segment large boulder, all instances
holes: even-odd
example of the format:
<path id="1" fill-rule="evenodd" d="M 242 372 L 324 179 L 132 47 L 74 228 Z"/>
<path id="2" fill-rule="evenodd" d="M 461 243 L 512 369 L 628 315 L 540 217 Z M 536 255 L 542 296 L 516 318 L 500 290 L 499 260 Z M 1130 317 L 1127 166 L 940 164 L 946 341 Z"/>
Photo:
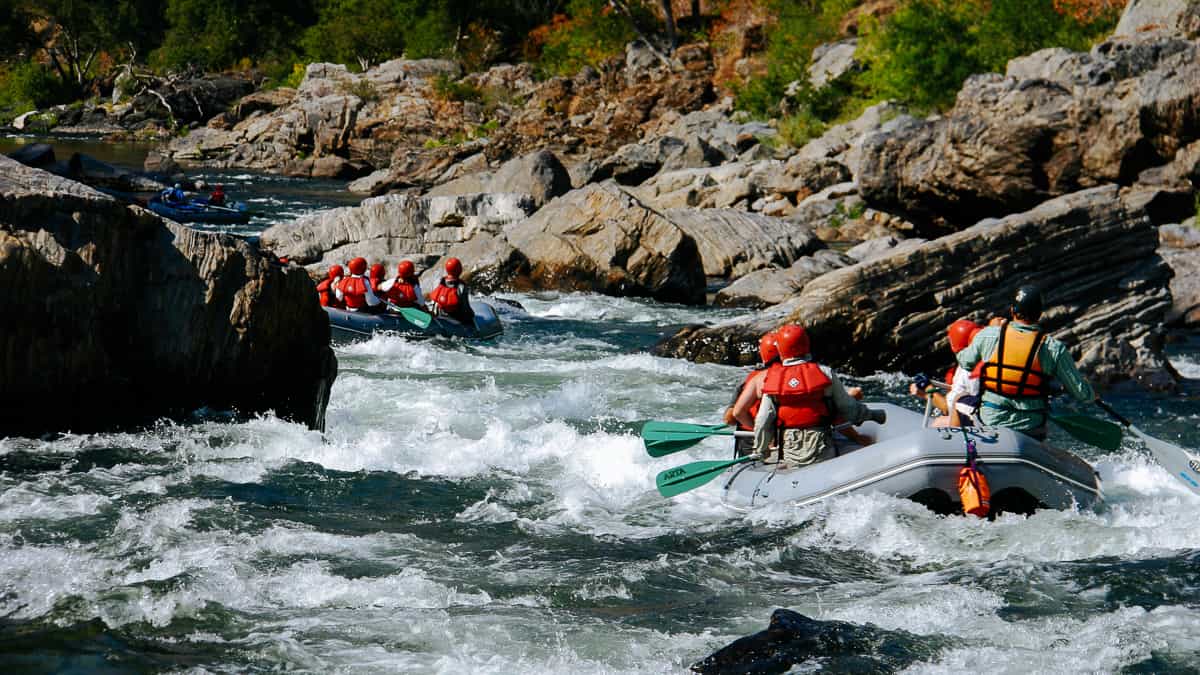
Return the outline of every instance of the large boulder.
<path id="1" fill-rule="evenodd" d="M 993 74 L 970 77 L 959 94 L 955 107 L 944 117 L 926 120 L 906 119 L 889 130 L 873 134 L 862 142 L 858 179 L 864 199 L 883 210 L 958 228 L 986 215 L 999 216 L 1028 209 L 1049 198 L 1107 183 L 1132 184 L 1143 170 L 1170 162 L 1178 150 L 1200 137 L 1200 48 L 1195 42 L 1158 31 L 1105 41 L 1086 54 L 1051 48 L 1009 62 L 1006 76 Z"/>
<path id="2" fill-rule="evenodd" d="M 236 410 L 244 414 L 273 410 L 280 415 L 321 429 L 337 362 L 329 345 L 329 322 L 316 302 L 312 282 L 301 268 L 283 266 L 242 239 L 190 230 L 137 207 L 126 206 L 82 184 L 0 157 L 0 282 L 6 290 L 0 298 L 6 328 L 0 332 L 0 435 L 99 430 L 148 423 L 165 416 L 183 416 L 202 407 Z"/>
<path id="3" fill-rule="evenodd" d="M 487 171 L 468 174 L 438 185 L 428 192 L 428 196 L 446 196 L 479 193 L 517 193 L 529 195 L 538 208 L 551 199 L 566 193 L 571 189 L 571 179 L 568 171 L 554 154 L 546 150 L 540 150 L 504 163 L 495 172 Z"/>
<path id="4" fill-rule="evenodd" d="M 374 262 L 392 263 L 407 257 L 419 265 L 426 265 L 444 254 L 454 244 L 466 241 L 480 233 L 495 235 L 508 223 L 521 219 L 533 212 L 535 205 L 528 195 L 505 193 L 434 197 L 397 194 L 367 199 L 359 206 L 325 210 L 267 229 L 261 236 L 262 245 L 275 253 L 316 271 L 335 263 L 340 264 L 356 256 L 363 256 Z"/>
<path id="5" fill-rule="evenodd" d="M 703 305 L 705 298 L 705 278 L 703 264 L 695 240 L 663 214 L 648 207 L 611 180 L 575 190 L 549 203 L 530 218 L 506 227 L 504 233 L 508 243 L 523 254 L 529 262 L 527 284 L 533 288 L 594 291 L 612 295 L 650 297 L 661 301 Z"/>
<path id="6" fill-rule="evenodd" d="M 1126 36 L 1149 30 L 1176 31 L 1193 37 L 1200 33 L 1200 4 L 1194 0 L 1129 0 L 1115 30 L 1114 35 Z"/>
<path id="7" fill-rule="evenodd" d="M 812 280 L 826 273 L 854 264 L 854 260 L 843 254 L 828 249 L 818 251 L 809 256 L 801 258 L 785 268 L 771 267 L 760 269 L 749 273 L 717 292 L 714 303 L 720 306 L 762 308 L 783 303 L 796 296 Z"/>
<path id="8" fill-rule="evenodd" d="M 755 270 L 775 266 L 786 267 L 801 257 L 825 247 L 811 230 L 782 219 L 731 209 L 697 209 L 682 208 L 666 210 L 663 215 L 696 241 L 705 273 L 709 277 L 737 278 Z"/>
<path id="9" fill-rule="evenodd" d="M 1178 217 L 1190 206 L 1188 195 L 1140 188 L 1122 191 L 1111 185 L 1070 194 L 1047 202 L 1030 211 L 999 219 L 985 219 L 966 230 L 826 274 L 808 283 L 786 306 L 787 316 L 771 315 L 716 328 L 692 328 L 658 346 L 659 354 L 735 362 L 750 362 L 758 335 L 785 322 L 798 322 L 809 329 L 818 359 L 860 373 L 893 370 L 934 370 L 949 360 L 944 328 L 956 318 L 971 316 L 979 320 L 1004 311 L 1017 285 L 1036 282 L 1046 289 L 1048 307 L 1042 325 L 1068 345 L 1084 370 L 1103 383 L 1132 377 L 1151 389 L 1173 386 L 1172 372 L 1160 350 L 1161 326 L 1172 301 L 1168 286 L 1170 271 L 1156 251 L 1159 242 L 1153 220 Z"/>

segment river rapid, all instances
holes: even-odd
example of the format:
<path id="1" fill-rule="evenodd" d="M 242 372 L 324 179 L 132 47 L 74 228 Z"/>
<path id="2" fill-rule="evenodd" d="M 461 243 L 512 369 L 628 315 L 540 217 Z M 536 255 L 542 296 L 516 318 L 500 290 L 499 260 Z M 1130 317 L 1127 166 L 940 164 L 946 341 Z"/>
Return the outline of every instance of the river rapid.
<path id="1" fill-rule="evenodd" d="M 651 357 L 649 346 L 682 324 L 731 317 L 737 312 L 586 295 L 509 295 L 525 308 L 502 307 L 506 335 L 488 344 L 378 336 L 366 342 L 335 345 L 341 365 L 323 435 L 267 415 L 239 422 L 218 411 L 200 411 L 190 424 L 164 422 L 142 432 L 0 440 L 0 664 L 21 672 L 254 672 L 629 673 L 678 672 L 738 637 L 762 630 L 773 609 L 784 606 L 815 618 L 875 625 L 881 647 L 861 654 L 858 671 L 932 673 L 1194 672 L 1200 645 L 1200 500 L 1178 484 L 1133 440 L 1112 454 L 1088 448 L 1055 431 L 1051 440 L 1095 464 L 1108 498 L 1097 510 L 1049 511 L 988 521 L 937 516 L 906 500 L 876 495 L 851 495 L 804 508 L 780 506 L 741 515 L 721 505 L 718 481 L 669 501 L 654 492 L 655 473 L 689 461 L 730 457 L 728 441 L 710 440 L 687 452 L 652 460 L 636 434 L 645 419 L 716 423 L 744 369 Z M 1132 394 L 1111 399 L 1152 434 L 1194 449 L 1200 447 L 1200 406 L 1192 398 Z M 906 377 L 884 373 L 848 382 L 865 387 L 868 399 L 905 403 Z M 1184 374 L 1200 378 L 1200 351 L 1190 346 L 1173 357 Z M 819 655 L 798 672 L 838 671 L 848 663 Z"/>

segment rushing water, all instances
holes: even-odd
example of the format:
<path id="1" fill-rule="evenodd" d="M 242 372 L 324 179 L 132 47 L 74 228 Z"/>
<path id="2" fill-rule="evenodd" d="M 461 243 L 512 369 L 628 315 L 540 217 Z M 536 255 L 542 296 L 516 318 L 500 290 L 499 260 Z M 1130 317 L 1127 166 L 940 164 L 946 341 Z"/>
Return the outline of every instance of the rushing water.
<path id="1" fill-rule="evenodd" d="M 652 480 L 659 470 L 697 459 L 726 458 L 729 444 L 715 440 L 664 459 L 647 458 L 635 431 L 645 419 L 716 422 L 743 370 L 650 357 L 647 348 L 678 325 L 735 314 L 586 295 L 518 295 L 526 310 L 503 309 L 508 332 L 496 342 L 408 341 L 391 336 L 337 347 L 341 366 L 323 435 L 268 416 L 238 423 L 213 412 L 196 425 L 163 424 L 143 432 L 0 440 L 0 663 L 20 672 L 247 671 L 513 673 L 566 672 L 677 672 L 737 637 L 761 630 L 776 606 L 815 617 L 878 626 L 881 647 L 858 666 L 923 673 L 1000 672 L 1193 672 L 1200 647 L 1200 500 L 1176 483 L 1132 440 L 1115 453 L 1102 453 L 1055 434 L 1052 440 L 1093 462 L 1103 479 L 1108 501 L 1096 511 L 1049 511 L 988 521 L 934 515 L 912 502 L 878 495 L 851 495 L 804 508 L 781 506 L 740 515 L 722 506 L 717 482 L 669 501 L 658 497 Z M 1200 406 L 1189 398 L 1114 397 L 1151 435 L 1200 448 Z M 871 399 L 903 401 L 904 377 L 884 373 L 859 381 Z M 1184 375 L 1200 376 L 1200 348 L 1185 344 L 1174 357 Z M 834 670 L 846 662 L 816 659 L 800 671 Z"/>

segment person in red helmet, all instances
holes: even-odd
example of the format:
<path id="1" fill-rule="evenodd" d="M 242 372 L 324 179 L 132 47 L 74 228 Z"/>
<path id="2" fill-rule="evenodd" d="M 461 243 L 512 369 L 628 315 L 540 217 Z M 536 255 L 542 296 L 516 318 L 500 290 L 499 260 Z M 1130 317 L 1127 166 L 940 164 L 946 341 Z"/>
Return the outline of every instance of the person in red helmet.
<path id="1" fill-rule="evenodd" d="M 768 368 L 779 360 L 775 333 L 771 331 L 763 335 L 759 342 L 759 353 L 761 361 L 746 377 L 735 393 L 733 400 L 724 415 L 724 423 L 731 425 L 737 425 L 738 430 L 753 431 L 753 420 L 758 411 L 760 399 L 756 395 L 756 383 L 765 376 Z M 734 450 L 737 457 L 749 455 L 753 450 L 753 441 L 745 437 L 735 437 Z M 739 420 L 735 411 L 741 411 L 743 419 Z"/>
<path id="2" fill-rule="evenodd" d="M 444 314 L 468 326 L 473 325 L 474 321 L 474 313 L 470 306 L 468 288 L 460 279 L 463 269 L 461 261 L 457 258 L 451 257 L 447 261 L 445 265 L 446 276 L 442 277 L 437 286 L 431 292 L 429 297 L 434 311 L 439 314 Z"/>
<path id="3" fill-rule="evenodd" d="M 423 308 L 425 304 L 425 299 L 419 284 L 419 280 L 415 273 L 415 267 L 411 261 L 402 260 L 397 267 L 397 276 L 382 283 L 379 288 L 385 299 L 393 305 L 400 307 L 414 307 Z"/>
<path id="4" fill-rule="evenodd" d="M 943 413 L 931 421 L 931 427 L 946 427 L 975 426 L 975 417 L 980 401 L 980 382 L 978 374 L 956 365 L 946 373 L 945 384 L 950 388 L 945 395 L 937 391 L 933 391 L 928 377 L 919 374 L 910 385 L 909 393 L 923 399 L 930 397 L 933 406 Z M 949 345 L 952 351 L 956 355 L 968 346 L 983 327 L 970 320 L 961 319 L 952 323 L 947 330 Z"/>
<path id="5" fill-rule="evenodd" d="M 209 204 L 215 206 L 225 206 L 226 198 L 223 185 L 218 183 L 210 194 L 208 201 Z"/>
<path id="6" fill-rule="evenodd" d="M 336 308 L 345 308 L 341 302 L 335 295 L 336 286 L 344 275 L 344 271 L 341 265 L 334 264 L 330 267 L 327 274 L 327 278 L 318 283 L 316 289 L 317 289 L 319 302 L 322 306 L 328 306 Z"/>
<path id="7" fill-rule="evenodd" d="M 778 330 L 776 342 L 781 361 L 768 368 L 765 376 L 756 383 L 756 392 L 762 399 L 754 420 L 755 452 L 766 460 L 773 444 L 778 448 L 779 462 L 783 468 L 808 465 L 834 457 L 836 453 L 831 426 L 835 419 L 844 419 L 855 426 L 869 420 L 882 425 L 886 420 L 886 411 L 870 409 L 852 396 L 831 369 L 812 361 L 807 333 L 800 325 L 788 325 Z"/>
<path id="8" fill-rule="evenodd" d="M 369 313 L 378 313 L 384 309 L 383 301 L 375 294 L 369 280 L 366 276 L 367 270 L 367 261 L 360 256 L 351 260 L 348 264 L 349 276 L 343 279 L 341 283 L 336 286 L 335 296 L 345 304 L 345 310 Z"/>
<path id="9" fill-rule="evenodd" d="M 368 274 L 368 278 L 372 289 L 377 295 L 382 295 L 379 286 L 383 283 L 386 272 L 385 266 L 381 263 L 376 263 L 371 266 Z"/>

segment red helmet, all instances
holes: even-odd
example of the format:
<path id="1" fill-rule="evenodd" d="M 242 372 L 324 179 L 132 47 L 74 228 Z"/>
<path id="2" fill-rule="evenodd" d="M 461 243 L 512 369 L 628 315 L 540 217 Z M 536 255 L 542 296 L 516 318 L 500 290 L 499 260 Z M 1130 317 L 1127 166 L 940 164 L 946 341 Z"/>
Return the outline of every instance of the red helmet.
<path id="1" fill-rule="evenodd" d="M 759 343 L 759 351 L 762 363 L 769 363 L 780 356 L 776 342 L 777 337 L 774 332 L 768 332 L 761 337 Z"/>
<path id="2" fill-rule="evenodd" d="M 363 275 L 367 270 L 368 265 L 366 259 L 362 257 L 357 257 L 349 261 L 348 266 L 349 270 L 352 275 Z"/>
<path id="3" fill-rule="evenodd" d="M 776 342 L 779 355 L 781 359 L 786 360 L 800 357 L 810 353 L 810 345 L 808 336 L 804 328 L 798 325 L 787 325 L 778 330 L 776 334 Z"/>
<path id="4" fill-rule="evenodd" d="M 340 277 L 344 276 L 344 270 L 341 265 L 335 264 L 330 267 L 328 273 L 328 278 L 332 280 Z"/>
<path id="5" fill-rule="evenodd" d="M 385 277 L 385 266 L 381 263 L 376 263 L 370 267 L 370 278 L 381 280 Z"/>
<path id="6" fill-rule="evenodd" d="M 399 263 L 397 270 L 398 276 L 403 279 L 407 279 L 415 276 L 415 271 L 414 264 L 410 261 L 404 260 Z"/>
<path id="7" fill-rule="evenodd" d="M 948 328 L 948 334 L 950 347 L 953 352 L 957 353 L 968 346 L 971 342 L 975 333 L 982 329 L 980 326 L 974 322 L 966 319 L 961 319 L 952 323 Z"/>
<path id="8" fill-rule="evenodd" d="M 462 263 L 458 258 L 452 257 L 447 260 L 445 266 L 445 270 L 448 276 L 455 278 L 460 276 L 462 272 Z"/>

